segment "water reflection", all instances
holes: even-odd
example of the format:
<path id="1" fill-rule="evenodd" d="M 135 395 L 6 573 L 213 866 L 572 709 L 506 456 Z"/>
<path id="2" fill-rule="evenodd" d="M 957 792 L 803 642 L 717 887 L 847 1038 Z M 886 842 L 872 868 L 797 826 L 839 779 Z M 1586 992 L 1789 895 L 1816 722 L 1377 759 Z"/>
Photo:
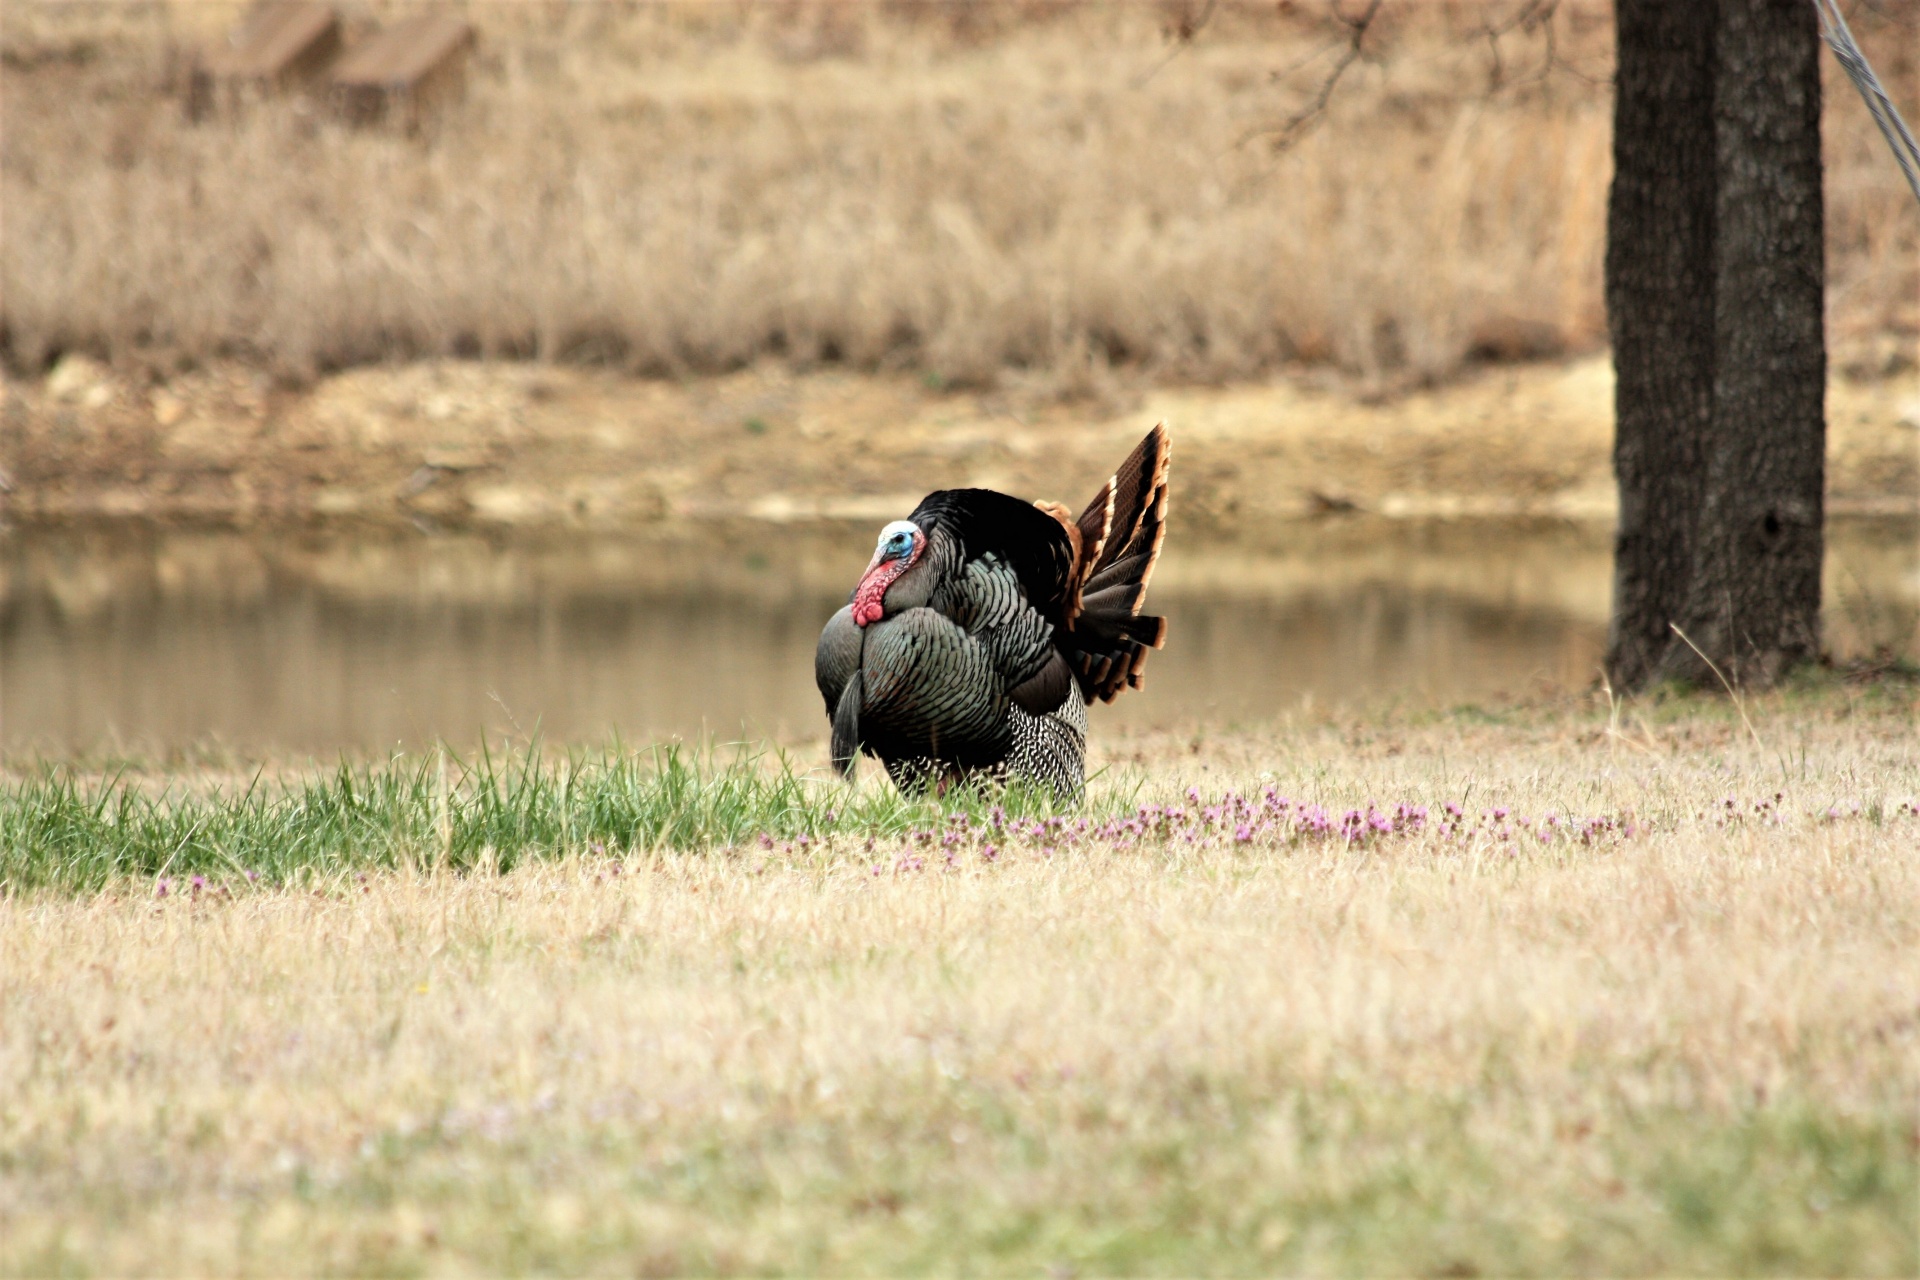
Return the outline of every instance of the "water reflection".
<path id="1" fill-rule="evenodd" d="M 481 538 L 349 539 L 197 533 L 16 532 L 0 540 L 0 745 L 10 751 L 159 750 L 217 740 L 245 751 L 377 750 L 507 733 L 567 742 L 680 735 L 818 737 L 825 719 L 810 678 L 817 629 L 864 565 L 872 531 L 862 527 L 779 532 L 756 526 L 695 541 L 604 539 L 499 545 Z M 1590 527 L 1471 524 L 1413 526 L 1352 521 L 1283 527 L 1235 544 L 1190 537 L 1169 551 L 1151 598 L 1171 619 L 1171 644 L 1152 661 L 1148 690 L 1095 714 L 1108 725 L 1257 722 L 1313 699 L 1323 704 L 1444 703 L 1591 680 L 1603 649 L 1609 568 L 1607 531 Z M 1920 563 L 1912 526 L 1858 523 L 1835 528 L 1829 566 L 1828 639 L 1842 653 L 1886 644 L 1915 650 Z"/>

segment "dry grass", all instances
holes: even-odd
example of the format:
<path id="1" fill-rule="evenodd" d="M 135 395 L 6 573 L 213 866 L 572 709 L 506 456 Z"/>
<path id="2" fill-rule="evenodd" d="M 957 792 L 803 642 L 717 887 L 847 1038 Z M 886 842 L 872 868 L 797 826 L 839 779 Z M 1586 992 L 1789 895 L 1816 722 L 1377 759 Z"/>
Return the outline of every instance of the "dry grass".
<path id="1" fill-rule="evenodd" d="M 989 381 L 1008 369 L 1040 369 L 1064 391 L 1098 390 L 1114 364 L 1207 379 L 1248 375 L 1291 361 L 1330 361 L 1379 383 L 1446 375 L 1476 352 L 1514 356 L 1595 347 L 1604 337 L 1599 271 L 1608 170 L 1610 24 L 1603 6 L 1562 4 L 1551 24 L 1559 64 L 1543 76 L 1544 28 L 1484 37 L 1518 5 L 1392 6 L 1319 127 L 1278 157 L 1261 137 L 1314 96 L 1339 30 L 1318 6 L 1224 5 L 1191 46 L 1171 58 L 1165 30 L 1181 5 L 800 3 L 762 6 L 471 5 L 486 48 L 467 103 L 421 139 L 345 132 L 300 103 L 270 103 L 234 122 L 189 127 L 163 90 L 178 79 L 179 49 L 217 34 L 235 4 L 82 5 L 43 0 L 8 6 L 0 183 L 8 232 L 0 256 L 6 348 L 26 367 L 68 348 L 169 362 L 234 351 L 295 371 L 434 352 L 609 360 L 650 371 L 726 368 L 769 354 L 874 367 L 917 366 L 946 381 Z M 1871 364 L 1920 334 L 1920 252 L 1906 190 L 1866 116 L 1839 81 L 1828 112 L 1834 335 Z M 1899 94 L 1913 106 L 1912 2 L 1859 14 L 1861 31 Z M 356 22 L 395 5 L 345 4 Z"/>
<path id="2" fill-rule="evenodd" d="M 1153 791 L 1263 784 L 1332 805 L 1403 800 L 1514 810 L 1469 836 L 1389 836 L 1357 850 L 1336 843 L 1074 847 L 1044 857 L 1030 842 L 909 871 L 886 848 L 566 860 L 460 879 L 390 874 L 287 890 L 152 898 L 150 886 L 0 900 L 0 1268 L 12 1272 L 578 1271 L 1357 1272 L 1915 1272 L 1920 1123 L 1912 1085 L 1920 1012 L 1920 821 L 1911 688 L 1775 695 L 1748 705 L 1758 742 L 1729 706 L 1653 706 L 1619 718 L 1577 708 L 1130 742 Z M 1514 822 L 1630 810 L 1638 835 L 1541 845 Z"/>

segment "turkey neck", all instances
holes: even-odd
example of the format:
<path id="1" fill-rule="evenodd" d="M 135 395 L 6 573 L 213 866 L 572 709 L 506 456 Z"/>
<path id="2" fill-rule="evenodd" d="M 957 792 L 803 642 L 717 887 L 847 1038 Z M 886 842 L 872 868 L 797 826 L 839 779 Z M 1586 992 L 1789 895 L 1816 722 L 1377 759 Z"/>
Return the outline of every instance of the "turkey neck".
<path id="1" fill-rule="evenodd" d="M 927 545 L 918 562 L 898 577 L 888 588 L 882 598 L 883 618 L 893 616 L 908 609 L 928 605 L 939 586 L 951 577 L 960 558 L 959 549 L 950 536 L 937 528 L 928 538 Z"/>

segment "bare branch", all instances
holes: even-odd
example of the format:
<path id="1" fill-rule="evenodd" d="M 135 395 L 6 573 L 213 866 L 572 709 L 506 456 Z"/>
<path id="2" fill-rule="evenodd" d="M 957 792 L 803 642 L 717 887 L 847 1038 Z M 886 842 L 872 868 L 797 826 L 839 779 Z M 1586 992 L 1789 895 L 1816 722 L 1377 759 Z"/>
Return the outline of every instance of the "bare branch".
<path id="1" fill-rule="evenodd" d="M 1340 48 L 1340 54 L 1312 99 L 1275 128 L 1256 130 L 1242 139 L 1243 143 L 1257 137 L 1269 137 L 1275 153 L 1287 151 L 1322 118 L 1342 77 L 1350 66 L 1364 56 L 1364 41 L 1371 26 L 1384 4 L 1384 0 L 1370 0 L 1361 14 L 1350 16 L 1341 10 L 1338 0 L 1328 0 L 1332 16 L 1347 29 L 1345 36 L 1314 55 L 1309 61 L 1334 48 Z"/>
<path id="2" fill-rule="evenodd" d="M 1499 91 L 1505 80 L 1505 68 L 1501 50 L 1501 38 L 1519 28 L 1529 32 L 1542 23 L 1546 23 L 1548 46 L 1548 66 L 1551 67 L 1553 35 L 1551 21 L 1560 0 L 1527 0 L 1515 12 L 1502 21 L 1485 23 L 1482 33 L 1488 44 L 1491 61 L 1488 86 L 1489 92 Z M 1533 79 L 1543 78 L 1545 69 Z"/>
<path id="3" fill-rule="evenodd" d="M 1606 78 L 1592 76 L 1560 58 L 1556 22 L 1561 0 L 1526 0 L 1512 14 L 1502 20 L 1485 24 L 1480 33 L 1487 43 L 1490 56 L 1487 90 L 1489 95 L 1528 88 L 1545 82 L 1557 71 L 1589 85 L 1605 84 Z M 1525 35 L 1540 33 L 1544 46 L 1540 63 L 1532 73 L 1513 81 L 1508 81 L 1501 42 L 1502 38 L 1517 31 Z"/>
<path id="4" fill-rule="evenodd" d="M 1174 41 L 1174 46 L 1165 57 L 1134 82 L 1134 89 L 1143 88 L 1182 53 L 1191 46 L 1197 36 L 1210 22 L 1219 0 L 1206 0 L 1204 7 L 1197 17 L 1182 13 L 1177 22 L 1167 30 L 1166 34 Z"/>
<path id="5" fill-rule="evenodd" d="M 1836 0 L 1815 0 L 1824 40 L 1858 90 L 1868 110 L 1890 147 L 1916 198 L 1920 200 L 1920 147 L 1856 42 Z"/>

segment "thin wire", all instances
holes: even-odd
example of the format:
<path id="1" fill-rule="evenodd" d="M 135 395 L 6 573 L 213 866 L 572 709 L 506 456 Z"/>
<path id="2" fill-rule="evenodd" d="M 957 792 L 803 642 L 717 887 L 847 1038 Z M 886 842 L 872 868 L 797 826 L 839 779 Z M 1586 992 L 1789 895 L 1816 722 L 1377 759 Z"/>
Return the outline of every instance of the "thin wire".
<path id="1" fill-rule="evenodd" d="M 1823 38 L 1860 93 L 1870 113 L 1886 139 L 1916 198 L 1920 201 L 1920 148 L 1856 42 L 1835 0 L 1813 0 L 1820 17 Z"/>

